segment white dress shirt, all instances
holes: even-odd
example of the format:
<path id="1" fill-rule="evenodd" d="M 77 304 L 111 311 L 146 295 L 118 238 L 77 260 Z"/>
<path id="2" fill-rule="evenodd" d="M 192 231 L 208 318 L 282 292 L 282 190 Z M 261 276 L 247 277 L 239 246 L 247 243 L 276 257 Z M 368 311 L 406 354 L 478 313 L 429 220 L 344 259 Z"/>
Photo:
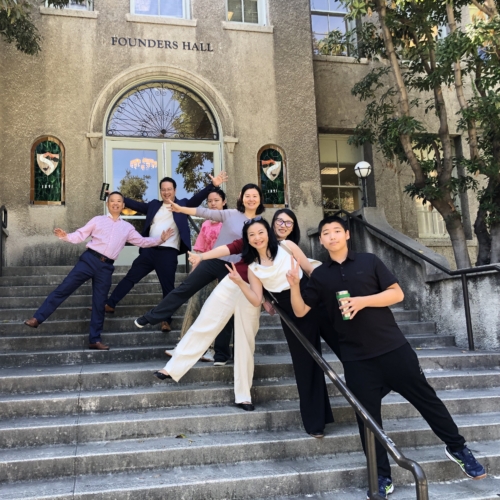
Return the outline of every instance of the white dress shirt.
<path id="1" fill-rule="evenodd" d="M 150 237 L 157 238 L 161 236 L 162 232 L 172 227 L 175 233 L 160 246 L 165 247 L 170 247 L 180 250 L 180 236 L 178 228 L 174 220 L 172 212 L 164 203 L 156 214 L 152 222 L 150 230 Z"/>

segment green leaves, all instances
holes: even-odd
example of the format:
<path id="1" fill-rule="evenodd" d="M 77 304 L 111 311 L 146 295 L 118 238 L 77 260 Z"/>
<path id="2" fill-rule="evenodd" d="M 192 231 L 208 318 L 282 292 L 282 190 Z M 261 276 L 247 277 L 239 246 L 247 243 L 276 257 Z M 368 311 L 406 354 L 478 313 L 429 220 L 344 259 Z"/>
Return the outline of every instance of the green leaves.
<path id="1" fill-rule="evenodd" d="M 39 7 L 42 2 L 38 0 L 0 0 L 0 35 L 9 43 L 15 43 L 18 50 L 29 55 L 36 55 L 40 50 L 41 37 L 37 29 L 32 20 L 31 16 L 33 8 Z M 70 0 L 48 0 L 48 5 L 60 8 L 67 6 Z M 80 4 L 85 0 L 78 0 Z"/>

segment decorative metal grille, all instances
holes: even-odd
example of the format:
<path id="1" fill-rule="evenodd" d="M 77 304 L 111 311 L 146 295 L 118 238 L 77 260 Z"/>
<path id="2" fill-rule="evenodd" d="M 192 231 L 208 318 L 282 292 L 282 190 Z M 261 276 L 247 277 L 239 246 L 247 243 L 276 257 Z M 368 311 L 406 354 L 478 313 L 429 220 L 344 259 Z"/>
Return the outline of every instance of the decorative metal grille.
<path id="1" fill-rule="evenodd" d="M 182 86 L 169 82 L 151 82 L 139 85 L 128 91 L 120 98 L 111 112 L 107 127 L 107 135 L 115 137 L 136 137 L 170 139 L 193 139 L 218 140 L 219 136 L 215 120 L 207 105 L 194 93 Z"/>

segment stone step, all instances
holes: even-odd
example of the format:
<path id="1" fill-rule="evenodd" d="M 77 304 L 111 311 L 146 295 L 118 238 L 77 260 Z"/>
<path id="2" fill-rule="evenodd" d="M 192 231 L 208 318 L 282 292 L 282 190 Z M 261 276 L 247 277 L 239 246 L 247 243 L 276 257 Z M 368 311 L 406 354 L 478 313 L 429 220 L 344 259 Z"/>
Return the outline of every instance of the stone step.
<path id="1" fill-rule="evenodd" d="M 173 381 L 159 381 L 149 370 L 134 374 L 131 380 L 125 379 L 119 385 L 112 383 L 110 388 L 106 376 L 99 384 L 99 375 L 95 374 L 88 378 L 98 382 L 87 389 L 79 390 L 79 377 L 72 376 L 73 392 L 49 391 L 30 394 L 4 394 L 0 396 L 0 419 L 27 416 L 50 416 L 94 412 L 127 411 L 178 406 L 213 404 L 231 404 L 234 399 L 231 371 L 219 371 L 210 366 L 191 370 L 178 384 Z M 500 387 L 500 369 L 493 370 L 455 371 L 431 371 L 427 375 L 430 384 L 437 390 L 449 391 L 462 389 L 473 390 L 483 390 Z M 254 379 L 252 394 L 253 400 L 257 403 L 298 398 L 295 381 L 292 377 Z M 331 396 L 338 395 L 337 389 L 328 381 L 328 389 Z M 19 386 L 19 381 L 11 380 L 12 384 Z M 158 363 L 156 369 L 161 367 L 163 363 Z M 266 369 L 261 369 L 267 376 Z M 105 389 L 98 387 L 104 385 Z"/>
<path id="2" fill-rule="evenodd" d="M 60 320 L 52 321 L 52 316 L 45 322 L 36 329 L 31 328 L 25 325 L 22 320 L 10 322 L 0 322 L 0 337 L 27 336 L 31 336 L 65 334 L 88 333 L 90 321 L 90 311 L 83 310 L 82 313 L 88 314 L 88 319 Z M 125 332 L 133 329 L 137 331 L 158 331 L 161 326 L 159 322 L 157 325 L 148 325 L 142 329 L 138 329 L 134 324 L 134 319 L 138 316 L 125 318 L 107 314 L 105 319 L 104 328 L 104 332 Z M 260 326 L 280 325 L 280 321 L 277 315 L 273 316 L 263 313 L 260 319 Z M 171 325 L 172 329 L 179 329 L 182 327 L 183 317 L 177 315 L 173 317 Z M 53 316 L 54 316 L 60 311 L 56 311 Z"/>
<path id="3" fill-rule="evenodd" d="M 135 293 L 132 291 L 122 299 L 116 309 L 116 314 L 119 315 L 126 312 L 127 306 L 139 306 L 145 304 L 149 307 L 151 304 L 156 305 L 162 300 L 162 293 Z M 28 297 L 24 296 L 2 297 L 0 311 L 8 311 L 11 309 L 27 309 L 34 312 L 43 302 L 46 296 L 32 296 Z M 92 305 L 92 295 L 72 295 L 66 299 L 61 307 L 88 307 Z M 408 315 L 409 319 L 414 320 L 414 317 Z"/>
<path id="4" fill-rule="evenodd" d="M 88 343 L 88 334 L 77 334 L 71 335 L 60 334 L 58 335 L 20 336 L 12 337 L 1 337 L 1 344 L 0 353 L 4 353 L 12 351 L 29 352 L 40 350 L 46 351 L 51 350 L 62 350 L 87 349 Z M 121 347 L 157 346 L 172 347 L 176 345 L 180 337 L 180 330 L 173 330 L 167 333 L 149 330 L 145 332 L 138 329 L 136 331 L 115 333 L 103 333 L 103 340 L 108 343 L 114 348 Z M 271 340 L 285 340 L 283 331 L 280 325 L 260 327 L 257 336 L 258 341 Z"/>
<path id="5" fill-rule="evenodd" d="M 173 435 L 135 439 L 123 439 L 111 441 L 83 442 L 80 438 L 73 444 L 34 447 L 3 450 L 0 460 L 0 482 L 47 479 L 76 475 L 120 473 L 124 467 L 130 472 L 165 467 L 202 466 L 218 464 L 234 464 L 240 462 L 306 458 L 317 460 L 320 456 L 362 451 L 357 424 L 328 424 L 325 438 L 321 441 L 312 438 L 302 429 L 288 429 L 253 432 L 240 431 L 228 433 L 208 434 L 181 433 L 186 438 L 179 438 Z M 385 429 L 390 438 L 401 448 L 439 445 L 441 442 L 421 417 L 414 419 L 385 421 Z M 468 436 L 469 442 L 500 440 L 500 414 L 477 414 L 472 418 L 466 415 L 457 417 L 456 422 L 462 434 Z"/>
<path id="6" fill-rule="evenodd" d="M 45 366 L 57 364 L 98 363 L 111 363 L 137 361 L 151 359 L 165 359 L 164 350 L 175 346 L 178 334 L 174 333 L 167 336 L 160 332 L 147 333 L 140 330 L 138 332 L 102 334 L 102 341 L 111 347 L 109 351 L 98 351 L 88 349 L 88 335 L 65 335 L 33 337 L 6 337 L 6 347 L 0 351 L 0 364 L 5 367 L 26 366 Z M 277 338 L 261 340 L 258 332 L 255 349 L 255 355 L 263 355 L 268 356 L 288 354 L 290 349 L 282 331 L 267 325 L 266 336 L 280 337 L 284 340 Z M 407 336 L 408 341 L 413 348 L 444 347 L 454 346 L 454 337 L 431 334 Z M 322 353 L 332 353 L 328 345 L 322 341 Z M 9 346 L 13 347 L 20 346 L 22 349 L 8 349 Z M 134 338 L 140 339 L 139 343 L 134 343 Z M 33 344 L 29 343 L 30 339 L 34 339 Z"/>
<path id="7" fill-rule="evenodd" d="M 3 277 L 19 277 L 23 276 L 27 277 L 34 276 L 41 276 L 54 275 L 65 276 L 72 270 L 74 266 L 13 266 L 9 267 L 3 267 Z M 115 274 L 125 274 L 130 268 L 130 266 L 115 266 Z M 176 276 L 185 277 L 184 264 L 178 264 Z M 155 276 L 154 271 L 149 275 Z"/>
<path id="8" fill-rule="evenodd" d="M 109 474 L 76 475 L 56 480 L 26 481 L 4 485 L 2 493 L 2 500 L 54 498 L 61 500 L 98 498 L 102 500 L 146 498 L 150 500 L 173 498 L 198 500 L 234 498 L 268 498 L 278 495 L 306 494 L 342 488 L 362 488 L 366 486 L 366 463 L 363 453 L 356 452 L 322 456 L 268 461 L 254 461 L 197 466 L 165 468 L 165 462 L 161 464 L 162 468 L 145 471 L 131 471 Z M 463 479 L 463 474 L 457 465 L 449 460 L 444 454 L 443 445 L 401 450 L 409 457 L 417 461 L 423 466 L 430 481 L 449 481 Z M 495 470 L 500 466 L 500 441 L 472 443 L 472 448 L 479 459 L 490 469 Z M 406 471 L 393 467 L 392 475 L 396 484 L 411 484 L 412 476 Z M 81 462 L 74 458 L 75 468 Z"/>
<path id="9" fill-rule="evenodd" d="M 10 298 L 2 298 L 0 306 L 0 321 L 20 321 L 32 316 L 35 311 L 44 301 L 44 297 L 12 297 Z M 128 294 L 119 304 L 116 308 L 115 313 L 109 314 L 105 317 L 131 317 L 136 318 L 156 306 L 162 299 L 161 294 Z M 91 317 L 88 308 L 92 306 L 92 297 L 88 294 L 78 296 L 71 296 L 51 315 L 50 320 L 78 319 Z M 417 310 L 411 310 L 395 309 L 393 313 L 396 321 L 414 325 L 424 324 L 427 332 L 435 329 L 434 322 L 419 322 Z M 186 303 L 177 310 L 177 314 L 184 314 L 186 307 Z"/>
<path id="10" fill-rule="evenodd" d="M 19 448 L 35 446 L 82 443 L 88 442 L 173 436 L 180 434 L 200 434 L 223 433 L 240 431 L 253 432 L 282 430 L 295 427 L 299 428 L 302 424 L 297 400 L 276 401 L 272 400 L 257 404 L 255 412 L 244 412 L 232 405 L 201 407 L 196 405 L 176 408 L 166 408 L 108 413 L 93 413 L 36 418 L 23 416 L 13 419 L 0 420 L 0 448 Z M 481 422 L 486 422 L 486 415 L 490 415 L 489 421 L 495 425 L 500 422 L 499 406 L 500 396 L 496 388 L 477 391 L 467 390 L 437 391 L 453 415 L 469 419 L 475 425 L 476 414 L 483 414 Z M 399 395 L 392 393 L 384 399 L 383 412 L 386 430 L 392 429 L 390 422 L 420 417 L 417 411 Z M 336 435 L 336 426 L 344 423 L 355 424 L 354 413 L 342 396 L 330 398 L 336 423 L 331 431 Z M 467 438 L 473 440 L 472 436 L 467 433 Z M 479 426 L 477 432 L 483 432 Z"/>
<path id="11" fill-rule="evenodd" d="M 470 500 L 498 500 L 500 493 L 500 478 L 491 475 L 484 479 L 479 481 L 473 481 L 467 478 L 459 480 L 442 482 L 430 483 L 428 487 L 429 497 L 432 500 L 455 500 L 459 499 Z M 264 497 L 268 500 L 358 500 L 365 498 L 366 492 L 366 488 L 353 488 L 349 489 L 337 490 L 329 492 L 311 493 L 313 494 L 272 497 Z M 407 485 L 395 484 L 395 491 L 389 498 L 392 500 L 415 500 L 416 494 L 414 485 Z"/>
<path id="12" fill-rule="evenodd" d="M 59 283 L 54 285 L 32 286 L 28 285 L 20 286 L 0 286 L 0 298 L 7 297 L 40 297 L 40 301 L 39 304 L 41 304 L 47 295 L 53 291 Z M 158 282 L 141 282 L 136 284 L 129 293 L 131 295 L 146 293 L 161 293 L 161 288 Z M 71 296 L 86 295 L 90 296 L 93 293 L 91 285 L 88 281 L 87 283 L 78 288 Z M 177 287 L 180 282 L 176 282 Z M 112 292 L 115 287 L 111 287 Z"/>
<path id="13" fill-rule="evenodd" d="M 60 334 L 58 335 L 21 336 L 11 337 L 1 337 L 1 343 L 0 354 L 16 354 L 57 351 L 84 350 L 88 349 L 88 334 Z M 173 348 L 180 339 L 180 331 L 176 330 L 166 333 L 159 331 L 150 331 L 144 332 L 139 330 L 134 332 L 103 333 L 102 338 L 104 342 L 110 345 L 113 349 L 125 347 L 149 347 L 160 346 L 166 348 Z M 288 349 L 283 331 L 280 325 L 270 326 L 261 326 L 257 334 L 257 353 L 272 354 L 287 353 Z M 410 344 L 415 348 L 441 346 L 453 346 L 453 336 L 438 336 L 434 334 L 408 336 Z M 322 346 L 323 352 L 331 352 L 329 347 L 323 341 Z M 32 365 L 34 361 L 29 359 L 28 364 Z M 20 360 L 20 365 L 24 363 Z M 50 362 L 46 360 L 45 364 Z"/>
<path id="14" fill-rule="evenodd" d="M 65 276 L 61 275 L 47 274 L 49 275 L 37 275 L 29 277 L 23 276 L 4 276 L 0 278 L 0 287 L 34 286 L 52 285 L 54 287 L 60 284 L 63 280 Z M 141 283 L 158 283 L 158 279 L 155 273 L 150 273 L 141 280 Z M 112 283 L 117 284 L 127 273 L 114 272 L 112 276 Z M 184 273 L 176 273 L 175 277 L 177 282 L 181 282 L 188 276 Z"/>
<path id="15" fill-rule="evenodd" d="M 4 368 L 0 370 L 0 394 L 8 395 L 19 394 L 39 394 L 58 391 L 93 390 L 150 386 L 159 381 L 149 375 L 170 358 L 164 355 L 160 360 L 154 360 L 100 364 L 85 364 L 41 366 L 14 368 Z M 456 349 L 424 349 L 418 351 L 420 365 L 429 376 L 442 373 L 473 374 L 480 370 L 484 373 L 495 373 L 500 363 L 500 353 L 478 352 L 469 353 Z M 257 380 L 266 378 L 275 380 L 293 376 L 290 354 L 282 355 L 264 356 L 256 354 L 254 378 Z M 198 362 L 183 378 L 180 383 L 193 383 L 220 382 L 233 383 L 233 368 L 231 364 L 216 367 L 209 363 Z M 343 367 L 334 354 L 325 352 L 324 357 L 338 374 L 343 374 Z"/>

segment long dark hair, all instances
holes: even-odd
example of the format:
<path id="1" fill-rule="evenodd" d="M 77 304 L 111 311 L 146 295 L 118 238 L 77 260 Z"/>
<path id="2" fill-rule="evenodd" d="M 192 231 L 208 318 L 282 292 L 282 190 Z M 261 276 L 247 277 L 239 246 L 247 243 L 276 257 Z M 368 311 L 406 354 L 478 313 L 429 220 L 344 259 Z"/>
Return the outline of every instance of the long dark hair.
<path id="1" fill-rule="evenodd" d="M 286 240 L 289 240 L 298 245 L 300 241 L 300 230 L 296 216 L 293 211 L 287 208 L 283 208 L 276 211 L 273 217 L 271 225 L 274 232 L 275 223 L 277 218 L 283 213 L 287 215 L 292 219 L 293 223 L 293 228 L 291 233 L 287 236 Z"/>
<path id="2" fill-rule="evenodd" d="M 224 191 L 218 187 L 216 187 L 208 194 L 207 198 L 207 202 L 208 202 L 208 198 L 212 193 L 216 193 L 221 197 L 222 201 L 226 201 L 226 195 Z M 223 205 L 223 208 L 224 210 L 228 208 L 227 203 Z"/>
<path id="3" fill-rule="evenodd" d="M 260 201 L 259 205 L 256 210 L 256 214 L 258 215 L 264 212 L 265 208 L 263 204 L 263 195 L 261 190 L 259 186 L 252 183 L 250 183 L 243 186 L 241 193 L 237 201 L 237 210 L 243 213 L 245 212 L 245 208 L 243 202 L 243 197 L 245 192 L 250 189 L 255 189 L 259 193 Z"/>
<path id="4" fill-rule="evenodd" d="M 251 219 L 244 224 L 242 233 L 243 241 L 243 248 L 241 256 L 243 261 L 247 264 L 250 264 L 256 261 L 260 264 L 260 257 L 257 250 L 250 245 L 248 237 L 248 229 L 255 224 L 262 224 L 265 228 L 268 234 L 268 249 L 271 255 L 272 261 L 276 256 L 278 251 L 279 243 L 275 235 L 268 222 L 264 219 L 260 217 L 255 217 L 257 218 Z"/>

